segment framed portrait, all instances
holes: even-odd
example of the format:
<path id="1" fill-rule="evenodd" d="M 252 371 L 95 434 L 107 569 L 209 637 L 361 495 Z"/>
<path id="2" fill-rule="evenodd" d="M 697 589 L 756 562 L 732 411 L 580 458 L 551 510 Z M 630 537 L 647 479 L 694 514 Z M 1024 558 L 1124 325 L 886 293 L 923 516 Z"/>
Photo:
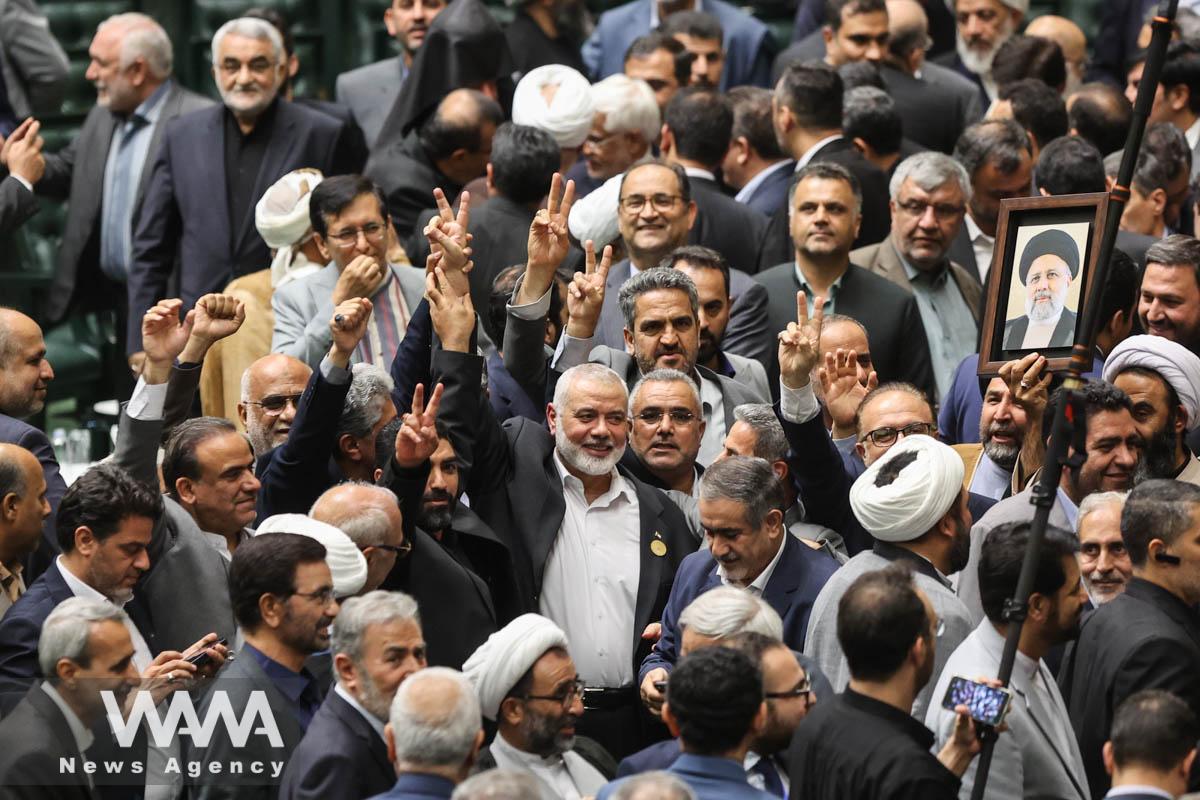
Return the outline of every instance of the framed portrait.
<path id="1" fill-rule="evenodd" d="M 1001 204 L 993 261 L 989 274 L 985 300 L 978 375 L 994 377 L 1005 363 L 1035 351 L 1047 358 L 1050 371 L 1066 369 L 1082 317 L 1081 309 L 1090 291 L 1108 204 L 1107 192 L 1064 196 L 1005 199 Z"/>

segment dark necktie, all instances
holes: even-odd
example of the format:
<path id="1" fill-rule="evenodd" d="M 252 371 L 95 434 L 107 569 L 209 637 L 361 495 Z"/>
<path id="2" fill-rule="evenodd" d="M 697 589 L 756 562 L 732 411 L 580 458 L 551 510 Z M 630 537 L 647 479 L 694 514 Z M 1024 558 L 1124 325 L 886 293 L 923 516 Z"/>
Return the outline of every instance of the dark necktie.
<path id="1" fill-rule="evenodd" d="M 786 794 L 781 777 L 771 759 L 767 757 L 761 757 L 750 771 L 762 776 L 764 783 L 763 790 L 776 797 L 785 798 Z"/>

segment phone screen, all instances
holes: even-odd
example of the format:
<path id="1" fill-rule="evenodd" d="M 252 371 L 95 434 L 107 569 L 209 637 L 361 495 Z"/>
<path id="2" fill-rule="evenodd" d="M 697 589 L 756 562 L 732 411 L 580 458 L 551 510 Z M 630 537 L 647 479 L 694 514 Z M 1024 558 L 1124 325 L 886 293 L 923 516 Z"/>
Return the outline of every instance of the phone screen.
<path id="1" fill-rule="evenodd" d="M 1007 711 L 1010 695 L 1008 690 L 989 686 L 957 676 L 952 678 L 942 704 L 944 708 L 952 710 L 959 705 L 965 705 L 969 710 L 970 716 L 975 720 L 991 726 L 999 725 Z"/>

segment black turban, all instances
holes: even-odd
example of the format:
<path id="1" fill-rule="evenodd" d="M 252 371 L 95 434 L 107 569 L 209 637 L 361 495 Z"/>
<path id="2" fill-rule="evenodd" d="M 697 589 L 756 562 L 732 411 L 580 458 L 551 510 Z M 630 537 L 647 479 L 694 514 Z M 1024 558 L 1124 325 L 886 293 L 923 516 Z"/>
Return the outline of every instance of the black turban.
<path id="1" fill-rule="evenodd" d="M 1079 273 L 1080 256 L 1076 239 L 1062 230 L 1049 229 L 1037 234 L 1028 241 L 1022 254 L 1019 269 L 1020 282 L 1025 285 L 1030 267 L 1033 261 L 1044 255 L 1054 255 L 1063 260 L 1069 269 L 1073 281 Z"/>

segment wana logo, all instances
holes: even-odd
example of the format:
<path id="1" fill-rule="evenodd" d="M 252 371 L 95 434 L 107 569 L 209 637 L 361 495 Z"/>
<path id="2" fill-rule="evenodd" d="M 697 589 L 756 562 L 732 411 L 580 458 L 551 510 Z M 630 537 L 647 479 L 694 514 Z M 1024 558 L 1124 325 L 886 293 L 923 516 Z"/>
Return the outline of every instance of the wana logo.
<path id="1" fill-rule="evenodd" d="M 223 725 L 233 746 L 239 748 L 244 747 L 251 734 L 266 736 L 272 747 L 283 747 L 283 741 L 264 692 L 260 690 L 252 691 L 241 718 L 237 716 L 225 691 L 215 690 L 212 694 L 205 719 L 201 722 L 189 694 L 183 691 L 175 692 L 172 696 L 164 717 L 160 717 L 150 692 L 137 690 L 128 720 L 124 716 L 112 691 L 101 692 L 110 726 L 120 747 L 130 747 L 144 721 L 154 745 L 159 748 L 169 747 L 178 736 L 189 736 L 195 748 L 207 747 L 218 725 Z"/>

